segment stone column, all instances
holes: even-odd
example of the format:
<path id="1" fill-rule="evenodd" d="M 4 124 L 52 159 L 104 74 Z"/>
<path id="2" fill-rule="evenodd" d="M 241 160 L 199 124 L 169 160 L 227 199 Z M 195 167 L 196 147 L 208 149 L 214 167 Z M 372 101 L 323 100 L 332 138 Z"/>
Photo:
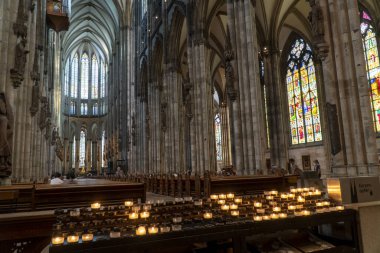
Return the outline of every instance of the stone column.
<path id="1" fill-rule="evenodd" d="M 229 120 L 228 112 L 228 108 L 225 102 L 221 102 L 220 109 L 221 122 L 222 138 L 222 147 L 223 147 L 222 151 L 223 165 L 227 166 L 231 165 L 230 150 L 230 139 L 229 132 L 230 134 L 228 118 Z"/>
<path id="2" fill-rule="evenodd" d="M 371 112 L 370 97 L 366 74 L 364 54 L 360 29 L 360 23 L 358 5 L 356 0 L 343 0 L 338 2 L 330 0 L 319 0 L 314 7 L 323 17 L 323 21 L 314 23 L 317 28 L 322 27 L 317 35 L 321 36 L 330 48 L 319 45 L 319 50 L 324 59 L 322 66 L 323 70 L 323 75 L 326 93 L 326 102 L 336 107 L 338 116 L 335 120 L 339 125 L 339 131 L 334 133 L 340 135 L 340 140 L 334 139 L 335 145 L 341 144 L 341 150 L 338 149 L 336 153 L 331 155 L 333 173 L 340 176 L 349 175 L 359 175 L 378 174 L 378 163 L 376 143 L 376 136 L 374 130 Z M 330 116 L 330 120 L 327 124 L 333 124 L 334 117 Z M 328 56 L 325 52 L 329 50 Z"/>

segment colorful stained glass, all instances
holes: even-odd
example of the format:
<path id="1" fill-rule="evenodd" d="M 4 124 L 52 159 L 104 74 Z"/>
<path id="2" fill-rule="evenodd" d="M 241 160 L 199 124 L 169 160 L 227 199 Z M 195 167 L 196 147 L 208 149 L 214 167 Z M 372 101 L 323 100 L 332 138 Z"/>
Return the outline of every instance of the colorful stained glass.
<path id="1" fill-rule="evenodd" d="M 71 72 L 71 97 L 76 98 L 77 98 L 78 92 L 78 69 L 79 61 L 78 54 L 75 54 L 73 60 L 72 59 Z"/>
<path id="2" fill-rule="evenodd" d="M 297 39 L 292 45 L 288 59 L 288 67 L 286 79 L 287 85 L 289 112 L 291 142 L 293 145 L 300 144 L 310 143 L 323 140 L 320 125 L 320 117 L 318 105 L 318 101 L 317 86 L 311 48 L 303 39 Z"/>
<path id="3" fill-rule="evenodd" d="M 81 61 L 81 98 L 84 99 L 88 99 L 88 95 L 89 89 L 88 91 L 89 81 L 89 59 L 87 54 L 85 52 L 82 56 Z"/>
<path id="4" fill-rule="evenodd" d="M 79 167 L 84 167 L 85 165 L 85 158 L 86 152 L 85 148 L 86 144 L 85 145 L 86 139 L 86 135 L 84 131 L 82 130 L 80 133 L 80 137 L 79 154 Z"/>
<path id="5" fill-rule="evenodd" d="M 365 11 L 361 11 L 361 30 L 363 41 L 363 46 L 365 55 L 367 75 L 369 86 L 370 98 L 371 102 L 372 114 L 374 125 L 375 131 L 380 134 L 380 68 L 379 55 L 376 35 L 374 29 L 372 25 L 370 15 Z"/>
<path id="6" fill-rule="evenodd" d="M 215 132 L 216 150 L 216 155 L 217 161 L 221 161 L 223 160 L 222 153 L 222 144 L 221 119 L 219 112 L 215 117 Z"/>
<path id="7" fill-rule="evenodd" d="M 95 55 L 93 55 L 92 60 L 92 81 L 91 79 L 92 85 L 92 91 L 91 89 L 92 95 L 92 99 L 97 99 L 98 97 L 98 83 L 99 81 L 98 74 L 99 76 L 98 72 L 99 70 L 98 63 L 97 59 Z"/>

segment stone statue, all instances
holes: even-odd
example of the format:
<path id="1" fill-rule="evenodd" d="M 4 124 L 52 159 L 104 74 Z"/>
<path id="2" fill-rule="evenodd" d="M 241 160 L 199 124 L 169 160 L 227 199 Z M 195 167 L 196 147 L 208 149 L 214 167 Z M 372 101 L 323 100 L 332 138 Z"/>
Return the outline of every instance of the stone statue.
<path id="1" fill-rule="evenodd" d="M 39 93 L 40 88 L 38 84 L 38 82 L 36 82 L 32 89 L 32 101 L 30 109 L 30 112 L 32 116 L 35 116 L 39 109 L 39 106 L 40 92 Z"/>
<path id="2" fill-rule="evenodd" d="M 56 143 L 55 152 L 58 158 L 62 161 L 63 161 L 64 157 L 64 152 L 63 154 L 64 149 L 63 145 L 59 136 L 57 135 L 56 139 Z"/>
<path id="3" fill-rule="evenodd" d="M 41 101 L 42 106 L 41 107 L 39 118 L 39 119 L 38 123 L 41 131 L 47 126 L 47 119 L 49 116 L 49 110 L 48 101 L 46 97 L 41 97 L 40 101 Z"/>
<path id="4" fill-rule="evenodd" d="M 0 94 L 0 177 L 8 177 L 11 175 L 12 163 L 11 159 L 12 149 L 13 127 L 13 114 L 10 106 L 6 99 L 5 95 L 2 91 Z"/>
<path id="5" fill-rule="evenodd" d="M 161 106 L 161 129 L 164 133 L 165 132 L 167 127 L 167 123 L 166 120 L 167 120 L 166 115 L 167 104 L 166 103 L 162 103 Z"/>
<path id="6" fill-rule="evenodd" d="M 57 141 L 57 139 L 58 139 L 60 138 L 58 134 L 58 129 L 55 127 L 54 127 L 52 132 L 51 145 L 56 145 Z"/>
<path id="7" fill-rule="evenodd" d="M 310 3 L 312 10 L 309 15 L 309 20 L 311 23 L 313 35 L 316 43 L 320 43 L 324 41 L 324 21 L 323 12 L 321 8 L 315 1 L 316 0 L 311 0 Z"/>
<path id="8" fill-rule="evenodd" d="M 25 51 L 26 45 L 27 40 L 23 37 L 20 37 L 16 45 L 15 54 L 15 59 L 14 68 L 11 69 L 11 77 L 13 84 L 14 87 L 17 88 L 21 85 L 21 83 L 24 79 L 25 66 L 26 64 L 27 59 L 26 55 L 30 52 L 26 50 Z"/>

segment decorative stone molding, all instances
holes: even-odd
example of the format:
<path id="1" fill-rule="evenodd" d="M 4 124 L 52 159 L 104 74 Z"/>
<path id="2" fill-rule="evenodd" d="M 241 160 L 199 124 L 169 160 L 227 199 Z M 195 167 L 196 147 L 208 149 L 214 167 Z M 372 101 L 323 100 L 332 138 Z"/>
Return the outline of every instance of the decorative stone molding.
<path id="1" fill-rule="evenodd" d="M 0 95 L 0 178 L 5 177 L 9 177 L 12 172 L 12 150 L 13 130 L 14 126 L 13 125 L 13 113 L 11 107 L 8 102 L 6 98 L 5 93 L 1 92 Z"/>
<path id="2" fill-rule="evenodd" d="M 317 57 L 321 59 L 323 61 L 327 56 L 329 51 L 329 47 L 324 38 L 325 33 L 324 20 L 324 16 L 322 8 L 319 5 L 316 0 L 308 0 L 312 10 L 311 11 L 308 18 L 311 24 L 313 37 L 313 40 L 316 51 Z"/>
<path id="3" fill-rule="evenodd" d="M 24 79 L 25 68 L 27 59 L 26 55 L 30 52 L 25 49 L 26 47 L 27 39 L 26 41 L 27 35 L 27 27 L 25 23 L 28 21 L 28 15 L 25 9 L 24 4 L 24 0 L 20 0 L 19 3 L 17 16 L 16 23 L 13 24 L 13 29 L 14 33 L 17 37 L 17 41 L 15 51 L 15 58 L 14 67 L 10 71 L 10 75 L 14 88 L 18 88 L 21 84 Z"/>
<path id="4" fill-rule="evenodd" d="M 48 119 L 50 118 L 49 103 L 46 97 L 41 97 L 41 99 L 40 100 L 42 105 L 41 108 L 38 122 L 41 132 L 46 126 L 47 128 Z"/>

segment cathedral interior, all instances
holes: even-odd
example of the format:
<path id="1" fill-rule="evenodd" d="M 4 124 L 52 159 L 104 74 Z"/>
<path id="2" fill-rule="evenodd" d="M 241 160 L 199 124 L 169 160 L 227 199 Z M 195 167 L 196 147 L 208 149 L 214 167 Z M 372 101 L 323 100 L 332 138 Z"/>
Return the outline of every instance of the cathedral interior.
<path id="1" fill-rule="evenodd" d="M 112 182 L 119 178 L 145 184 L 145 192 L 167 193 L 171 191 L 171 177 L 195 180 L 195 190 L 209 180 L 220 177 L 261 178 L 298 176 L 296 187 L 302 185 L 316 173 L 321 189 L 327 191 L 328 179 L 361 178 L 379 179 L 380 167 L 380 0 L 112 0 L 1 0 L 0 6 L 0 214 L 4 200 L 1 193 L 17 187 L 17 211 L 24 187 L 33 186 L 33 198 L 37 198 L 38 189 L 59 175 L 66 179 L 95 178 Z M 380 244 L 376 249 L 354 251 L 373 253 L 380 252 Z M 204 194 L 214 192 L 205 186 Z M 33 201 L 33 209 L 40 203 Z M 62 207 L 50 205 L 49 209 Z M 158 183 L 150 183 L 154 177 Z"/>

